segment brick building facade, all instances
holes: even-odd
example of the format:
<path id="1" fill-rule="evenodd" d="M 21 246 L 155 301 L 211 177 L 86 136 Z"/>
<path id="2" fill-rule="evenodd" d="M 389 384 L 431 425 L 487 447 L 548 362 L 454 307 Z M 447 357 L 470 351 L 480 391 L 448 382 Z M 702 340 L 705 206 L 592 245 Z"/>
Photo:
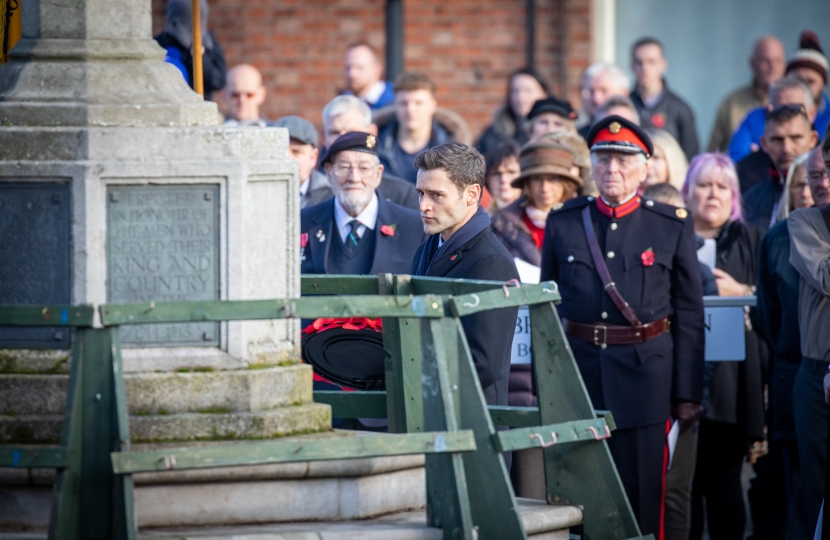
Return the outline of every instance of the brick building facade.
<path id="1" fill-rule="evenodd" d="M 321 126 L 320 109 L 343 87 L 342 60 L 346 44 L 365 40 L 377 48 L 382 58 L 385 44 L 385 0 L 211 0 L 209 25 L 225 52 L 229 67 L 246 61 L 261 69 L 268 94 L 262 113 L 267 118 L 274 119 L 287 114 L 298 114 Z M 404 68 L 424 71 L 438 84 L 438 103 L 461 114 L 477 137 L 487 126 L 494 111 L 505 99 L 506 77 L 513 70 L 525 65 L 527 56 L 526 2 L 501 0 L 404 0 Z M 579 104 L 578 78 L 590 62 L 591 0 L 535 0 L 536 67 L 548 80 L 557 95 L 565 88 L 569 99 L 576 108 Z M 153 0 L 153 32 L 159 33 L 164 25 L 165 0 Z"/>

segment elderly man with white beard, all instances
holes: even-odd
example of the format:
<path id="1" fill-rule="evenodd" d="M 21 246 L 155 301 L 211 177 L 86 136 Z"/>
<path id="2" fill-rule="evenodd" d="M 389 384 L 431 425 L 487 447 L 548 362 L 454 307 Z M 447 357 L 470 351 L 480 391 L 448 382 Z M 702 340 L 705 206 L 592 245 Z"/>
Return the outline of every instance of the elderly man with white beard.
<path id="1" fill-rule="evenodd" d="M 301 273 L 306 274 L 349 274 L 408 273 L 415 253 L 425 237 L 419 212 L 393 203 L 377 195 L 376 189 L 380 185 L 384 167 L 378 159 L 376 137 L 370 133 L 348 132 L 335 139 L 322 162 L 335 198 L 301 210 Z"/>

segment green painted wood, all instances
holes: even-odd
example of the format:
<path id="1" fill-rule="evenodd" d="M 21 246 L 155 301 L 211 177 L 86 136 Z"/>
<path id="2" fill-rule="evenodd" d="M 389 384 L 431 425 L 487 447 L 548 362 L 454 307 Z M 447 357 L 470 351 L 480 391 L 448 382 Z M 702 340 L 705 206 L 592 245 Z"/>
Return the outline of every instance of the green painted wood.
<path id="1" fill-rule="evenodd" d="M 387 353 L 386 369 L 387 412 L 390 424 L 389 431 L 397 433 L 410 432 L 414 433 L 423 432 L 423 411 L 421 391 L 421 328 L 419 319 L 410 317 L 383 319 L 384 347 Z M 408 275 L 394 276 L 388 275 L 394 293 L 399 296 L 407 296 L 414 292 Z"/>
<path id="2" fill-rule="evenodd" d="M 374 276 L 334 275 L 301 275 L 301 295 L 374 295 L 378 294 L 378 278 Z"/>
<path id="3" fill-rule="evenodd" d="M 88 305 L 73 306 L 67 305 L 6 305 L 0 304 L 0 325 L 5 326 L 62 326 L 89 327 L 93 326 L 94 308 Z"/>
<path id="4" fill-rule="evenodd" d="M 168 470 L 168 466 L 177 470 L 305 461 L 314 461 L 419 454 L 431 454 L 453 452 L 465 452 L 475 450 L 475 445 L 471 431 L 449 431 L 417 434 L 376 434 L 369 436 L 342 437 L 334 439 L 327 437 L 303 440 L 278 440 L 246 444 L 232 444 L 195 448 L 178 448 L 146 451 L 114 452 L 111 456 L 114 471 L 118 474 Z"/>
<path id="5" fill-rule="evenodd" d="M 81 459 L 82 469 L 79 494 L 79 521 L 81 538 L 107 538 L 111 536 L 112 511 L 112 486 L 113 476 L 108 456 L 113 449 L 114 429 L 114 400 L 111 349 L 111 335 L 114 329 L 90 329 L 86 331 L 86 341 L 82 366 L 83 372 L 83 384 L 80 399 L 83 404 L 82 423 L 83 450 Z"/>
<path id="6" fill-rule="evenodd" d="M 0 447 L 0 467 L 23 468 L 54 468 L 61 469 L 66 467 L 68 462 L 66 448 L 59 446 L 8 446 L 4 445 Z"/>
<path id="7" fill-rule="evenodd" d="M 390 296 L 318 296 L 290 299 L 232 301 L 117 304 L 107 304 L 100 307 L 102 322 L 106 325 L 173 322 L 250 320 L 296 318 L 312 319 L 322 317 L 444 317 L 443 298 L 435 296 L 398 297 Z"/>
<path id="8" fill-rule="evenodd" d="M 553 442 L 555 435 L 557 445 L 581 441 L 591 441 L 595 439 L 594 433 L 603 438 L 610 430 L 604 419 L 599 418 L 595 420 L 588 420 L 574 421 L 533 427 L 513 429 L 497 433 L 494 440 L 498 449 L 502 452 L 542 447 Z M 605 432 L 607 426 L 609 431 Z"/>
<path id="9" fill-rule="evenodd" d="M 514 407 L 508 406 L 488 405 L 488 409 L 490 413 L 493 423 L 498 426 L 504 426 L 513 428 L 518 427 L 532 427 L 541 425 L 538 407 Z M 604 418 L 607 424 L 612 431 L 616 429 L 616 425 L 613 416 L 610 411 L 600 410 L 595 410 L 595 415 L 599 418 Z"/>
<path id="10" fill-rule="evenodd" d="M 443 323 L 448 358 L 455 358 L 458 369 L 458 389 L 455 393 L 460 401 L 459 416 L 460 428 L 472 430 L 475 435 L 477 450 L 463 455 L 464 468 L 467 473 L 467 484 L 473 521 L 478 528 L 478 539 L 483 540 L 520 539 L 527 538 L 506 465 L 494 442 L 495 428 L 488 411 L 483 392 L 476 372 L 473 360 L 460 320 L 454 318 L 451 323 Z M 444 321 L 430 321 L 434 326 Z"/>
<path id="11" fill-rule="evenodd" d="M 552 446 L 543 450 L 547 495 L 549 504 L 573 504 L 583 507 L 584 521 L 583 540 L 597 540 L 611 538 L 629 538 L 641 535 L 606 442 L 591 441 Z M 579 420 L 595 420 L 596 416 L 580 373 L 569 346 L 553 302 L 531 306 L 531 338 L 541 423 L 546 425 Z"/>
<path id="12" fill-rule="evenodd" d="M 79 538 L 79 519 L 80 490 L 82 467 L 83 437 L 83 404 L 82 397 L 85 354 L 88 329 L 77 329 L 73 338 L 72 357 L 67 393 L 67 398 L 61 435 L 60 445 L 66 449 L 67 458 L 66 469 L 57 470 L 48 536 L 50 540 L 74 540 Z"/>
<path id="13" fill-rule="evenodd" d="M 446 320 L 429 321 L 421 319 L 420 326 L 422 365 L 423 428 L 428 431 L 446 430 L 451 432 L 459 430 L 457 402 L 454 394 L 458 394 L 458 364 L 456 355 L 448 355 L 444 340 L 442 324 L 447 324 Z M 474 536 L 473 523 L 464 461 L 460 454 L 444 455 L 425 455 L 427 502 L 427 522 L 430 526 L 442 528 L 444 540 L 455 539 L 472 540 Z"/>
<path id="14" fill-rule="evenodd" d="M 519 289 L 512 284 L 506 287 L 507 295 L 506 297 L 504 287 L 494 290 L 457 296 L 452 297 L 448 302 L 454 316 L 460 317 L 486 310 L 526 305 L 530 306 L 550 302 L 558 302 L 562 299 L 559 294 L 557 283 L 550 281 L 534 285 L 522 285 Z"/>
<path id="15" fill-rule="evenodd" d="M 129 417 L 127 405 L 121 349 L 120 331 L 117 327 L 111 330 L 111 355 L 113 395 L 113 409 L 112 417 L 115 423 L 114 430 L 115 438 L 113 446 L 113 452 L 130 451 Z M 137 540 L 138 534 L 138 527 L 135 513 L 134 490 L 134 483 L 131 475 L 114 475 L 113 525 L 114 535 L 119 540 Z M 107 466 L 111 468 L 111 462 L 108 458 Z"/>
<path id="16" fill-rule="evenodd" d="M 406 276 L 411 281 L 414 294 L 426 294 L 449 295 L 455 296 L 502 288 L 502 283 L 497 281 L 481 280 L 455 279 L 434 277 L 418 276 Z M 403 279 L 405 276 L 397 276 Z"/>
<path id="17" fill-rule="evenodd" d="M 488 408 L 493 424 L 498 426 L 515 427 L 528 427 L 540 425 L 539 407 L 516 407 L 489 405 Z"/>
<path id="18" fill-rule="evenodd" d="M 328 404 L 332 407 L 332 418 L 387 418 L 387 393 L 380 391 L 355 391 L 351 392 L 335 391 L 313 391 L 314 402 Z"/>

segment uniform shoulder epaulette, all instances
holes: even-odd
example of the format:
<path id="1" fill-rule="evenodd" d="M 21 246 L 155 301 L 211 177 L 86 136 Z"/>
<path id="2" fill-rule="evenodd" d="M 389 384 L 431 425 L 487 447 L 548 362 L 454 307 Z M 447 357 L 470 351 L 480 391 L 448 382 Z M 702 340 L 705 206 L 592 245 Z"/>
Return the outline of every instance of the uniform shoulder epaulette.
<path id="1" fill-rule="evenodd" d="M 589 204 L 593 203 L 595 200 L 595 198 L 591 196 L 584 196 L 571 199 L 562 203 L 558 203 L 553 207 L 551 211 L 556 213 L 561 212 L 572 209 L 580 209 Z"/>
<path id="2" fill-rule="evenodd" d="M 681 221 L 685 221 L 689 215 L 689 213 L 685 208 L 681 208 L 649 199 L 644 199 L 642 205 L 643 208 L 650 210 L 662 215 Z"/>

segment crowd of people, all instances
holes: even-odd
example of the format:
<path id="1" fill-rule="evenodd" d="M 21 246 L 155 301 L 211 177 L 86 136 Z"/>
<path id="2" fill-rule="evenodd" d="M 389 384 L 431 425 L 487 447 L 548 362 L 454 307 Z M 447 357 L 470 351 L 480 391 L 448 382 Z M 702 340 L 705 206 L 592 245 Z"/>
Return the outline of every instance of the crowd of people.
<path id="1" fill-rule="evenodd" d="M 344 64 L 346 90 L 321 109 L 322 133 L 307 119 L 292 115 L 269 122 L 259 114 L 267 93 L 257 69 L 244 63 L 226 71 L 221 50 L 206 27 L 203 32 L 206 90 L 224 92 L 228 124 L 287 127 L 292 158 L 299 163 L 302 273 L 355 274 L 390 273 L 506 281 L 556 280 L 562 297 L 559 313 L 594 407 L 612 410 L 618 427 L 608 443 L 642 532 L 675 539 L 741 539 L 751 520 L 754 539 L 812 539 L 823 504 L 827 436 L 826 376 L 830 354 L 830 182 L 828 64 L 815 33 L 803 31 L 797 50 L 787 58 L 781 41 L 769 35 L 757 40 L 751 54 L 752 81 L 728 95 L 719 107 L 706 151 L 702 153 L 692 110 L 666 83 L 667 65 L 663 44 L 652 38 L 639 39 L 630 50 L 634 81 L 618 66 L 599 62 L 584 71 L 579 108 L 553 93 L 543 77 L 531 68 L 516 69 L 506 81 L 506 97 L 477 141 L 460 116 L 438 105 L 435 83 L 423 72 L 404 72 L 393 82 L 383 80 L 383 67 L 374 49 L 364 42 L 347 47 Z M 461 318 L 487 403 L 534 406 L 536 402 L 532 365 L 509 362 L 515 310 L 496 310 Z M 745 359 L 734 362 L 704 362 L 703 296 L 757 297 L 757 307 L 744 309 Z M 192 79 L 189 9 L 182 0 L 168 2 L 168 25 L 157 39 L 188 81 Z M 540 454 L 525 450 L 506 457 L 517 495 L 542 498 Z M 670 468 L 663 462 L 667 431 L 676 419 L 681 427 Z M 383 429 L 383 425 L 358 419 L 344 427 Z M 748 463 L 755 473 L 747 494 L 741 484 Z M 315 384 L 332 384 L 316 375 Z"/>

